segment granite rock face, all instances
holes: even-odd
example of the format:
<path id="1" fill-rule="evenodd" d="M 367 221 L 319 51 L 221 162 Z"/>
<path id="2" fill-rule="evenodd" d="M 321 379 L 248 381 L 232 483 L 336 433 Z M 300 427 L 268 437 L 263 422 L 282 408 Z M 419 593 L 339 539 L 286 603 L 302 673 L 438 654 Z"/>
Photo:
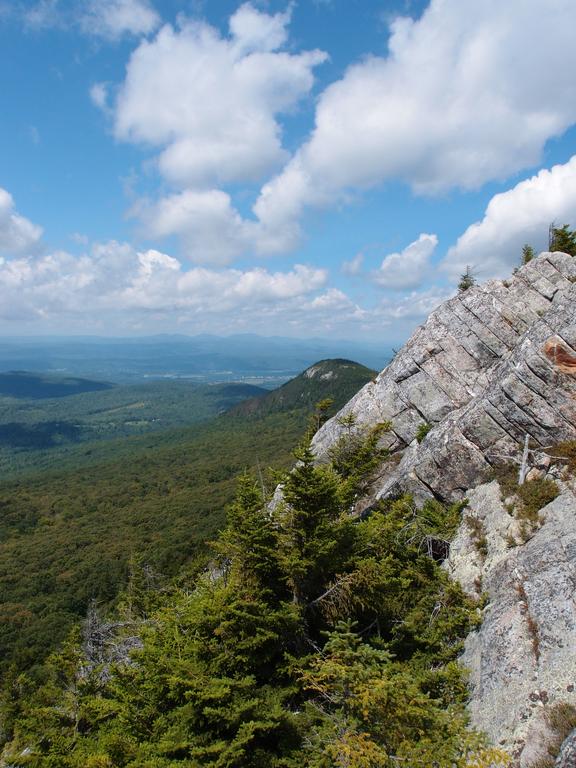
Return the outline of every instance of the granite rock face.
<path id="1" fill-rule="evenodd" d="M 499 485 L 495 481 L 470 490 L 467 495 L 469 502 L 463 524 L 451 546 L 446 568 L 470 594 L 481 592 L 489 598 L 480 628 L 468 636 L 462 662 L 470 671 L 471 700 L 470 709 L 472 723 L 517 758 L 521 768 L 529 768 L 546 754 L 553 737 L 543 715 L 547 708 L 561 701 L 576 706 L 576 497 L 570 484 L 560 481 L 561 494 L 541 510 L 539 527 L 524 544 L 518 541 L 517 522 L 501 502 Z M 480 521 L 486 533 L 485 551 L 479 553 L 466 520 L 469 515 Z"/>
<path id="2" fill-rule="evenodd" d="M 487 595 L 482 626 L 468 637 L 462 662 L 470 671 L 472 724 L 515 757 L 515 767 L 532 768 L 541 761 L 554 739 L 546 713 L 558 701 L 576 706 L 576 499 L 574 483 L 545 450 L 559 441 L 576 439 L 576 258 L 560 253 L 543 253 L 506 281 L 492 281 L 471 288 L 441 305 L 414 334 L 392 362 L 315 435 L 313 446 L 319 462 L 329 456 L 331 448 L 350 426 L 349 415 L 360 433 L 382 422 L 391 422 L 391 429 L 381 440 L 395 458 L 383 463 L 366 498 L 358 503 L 359 515 L 380 499 L 409 491 L 418 502 L 433 497 L 448 501 L 466 498 L 470 501 L 445 566 L 472 596 Z M 540 512 L 540 521 L 528 533 L 503 502 L 499 485 L 490 479 L 493 468 L 509 460 L 519 460 L 526 435 L 530 438 L 529 480 L 545 477 L 557 480 L 561 493 Z M 576 768 L 576 735 L 572 734 L 562 747 L 556 766 Z M 481 547 L 478 543 L 478 529 L 485 535 Z M 476 536 L 468 517 L 476 518 Z"/>
<path id="3" fill-rule="evenodd" d="M 502 461 L 503 456 L 518 454 L 525 435 L 529 434 L 533 445 L 540 446 L 576 437 L 576 259 L 563 253 L 544 253 L 522 268 L 508 281 L 492 281 L 473 287 L 441 305 L 415 333 L 390 364 L 315 435 L 313 446 L 320 461 L 343 432 L 342 417 L 353 414 L 359 431 L 380 422 L 391 421 L 392 431 L 383 439 L 392 452 L 402 453 L 401 462 L 384 467 L 372 500 L 407 491 L 419 499 L 433 496 L 446 499 L 460 499 L 467 489 L 489 476 L 491 466 Z M 421 444 L 414 440 L 422 424 L 432 427 Z"/>

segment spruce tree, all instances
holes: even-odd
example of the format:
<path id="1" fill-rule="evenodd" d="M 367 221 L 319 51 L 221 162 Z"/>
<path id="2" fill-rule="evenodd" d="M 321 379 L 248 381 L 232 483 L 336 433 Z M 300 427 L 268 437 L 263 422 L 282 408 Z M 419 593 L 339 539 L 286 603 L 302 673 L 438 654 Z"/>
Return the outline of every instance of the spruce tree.
<path id="1" fill-rule="evenodd" d="M 549 251 L 558 251 L 566 253 L 573 256 L 576 256 L 576 231 L 571 231 L 568 224 L 565 224 L 561 227 L 551 226 L 549 241 Z"/>
<path id="2" fill-rule="evenodd" d="M 534 259 L 535 253 L 533 248 L 530 244 L 525 244 L 522 249 L 522 264 L 524 265 L 528 263 Z"/>
<path id="3" fill-rule="evenodd" d="M 227 526 L 215 544 L 215 548 L 229 565 L 235 579 L 244 586 L 251 584 L 260 589 L 272 589 L 276 595 L 279 589 L 278 532 L 261 491 L 256 482 L 250 475 L 245 474 L 239 478 L 235 499 L 227 511 Z"/>
<path id="4" fill-rule="evenodd" d="M 464 292 L 476 284 L 476 279 L 473 274 L 471 267 L 467 265 L 465 272 L 461 276 L 458 286 L 458 289 L 460 293 Z"/>
<path id="5" fill-rule="evenodd" d="M 347 511 L 341 491 L 341 482 L 337 474 L 330 465 L 318 465 L 308 442 L 295 451 L 297 463 L 293 471 L 289 473 L 284 484 L 284 501 L 280 517 L 282 566 L 295 603 L 302 606 L 319 595 L 330 577 L 339 571 L 343 566 L 354 535 L 353 524 L 347 516 Z"/>

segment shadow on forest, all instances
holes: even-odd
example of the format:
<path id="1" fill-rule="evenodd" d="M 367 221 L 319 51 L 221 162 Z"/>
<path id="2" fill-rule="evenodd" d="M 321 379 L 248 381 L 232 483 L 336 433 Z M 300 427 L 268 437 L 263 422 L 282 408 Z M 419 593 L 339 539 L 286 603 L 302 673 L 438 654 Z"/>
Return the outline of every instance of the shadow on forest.
<path id="1" fill-rule="evenodd" d="M 49 421 L 36 424 L 10 423 L 0 425 L 0 446 L 15 448 L 37 449 L 48 448 L 68 442 L 79 442 L 81 438 L 81 428 L 68 422 L 60 421 Z"/>

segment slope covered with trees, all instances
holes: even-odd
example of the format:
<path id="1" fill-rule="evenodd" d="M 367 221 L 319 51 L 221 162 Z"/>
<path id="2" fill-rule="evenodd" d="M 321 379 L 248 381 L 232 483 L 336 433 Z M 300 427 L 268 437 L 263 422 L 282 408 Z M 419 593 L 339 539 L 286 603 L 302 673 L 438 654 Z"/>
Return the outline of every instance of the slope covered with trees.
<path id="1" fill-rule="evenodd" d="M 376 371 L 349 360 L 341 359 L 331 359 L 318 362 L 278 388 L 261 397 L 247 399 L 232 408 L 234 414 L 261 417 L 269 413 L 281 412 L 304 408 L 312 411 L 317 403 L 328 399 L 340 403 L 345 403 L 363 386 L 376 376 Z M 333 407 L 330 412 L 336 412 Z"/>
<path id="2" fill-rule="evenodd" d="M 83 444 L 65 453 L 46 452 L 46 472 L 0 483 L 0 670 L 34 668 L 85 614 L 92 599 L 102 606 L 110 606 L 127 580 L 131 555 L 141 555 L 166 582 L 175 577 L 182 567 L 187 567 L 206 552 L 207 544 L 224 524 L 226 504 L 232 500 L 237 476 L 248 468 L 285 468 L 291 463 L 291 449 L 306 427 L 310 412 L 308 399 L 296 400 L 290 409 L 270 409 L 257 420 L 228 414 L 188 429 L 166 430 L 146 435 Z M 190 388 L 174 387 L 174 398 L 156 405 L 170 418 L 185 407 L 185 394 Z M 323 394 L 332 396 L 334 410 L 343 405 L 350 392 L 326 381 Z M 199 389 L 218 392 L 216 399 L 227 394 L 221 386 Z M 192 387 L 190 410 L 198 404 Z M 276 481 L 263 475 L 263 481 L 273 488 Z M 35 462 L 43 467 L 35 451 Z M 160 390 L 169 394 L 171 387 Z"/>
<path id="3" fill-rule="evenodd" d="M 428 542 L 450 538 L 458 522 L 461 505 L 446 507 L 432 501 L 418 512 L 408 496 L 382 505 L 365 520 L 352 520 L 349 507 L 375 465 L 386 458 L 377 441 L 388 425 L 380 425 L 363 437 L 339 442 L 328 465 L 316 466 L 307 441 L 296 450 L 297 466 L 283 479 L 284 499 L 269 506 L 259 480 L 244 474 L 227 515 L 227 525 L 214 544 L 210 564 L 183 578 L 178 588 L 160 593 L 151 580 L 135 574 L 112 623 L 93 617 L 45 667 L 41 687 L 33 687 L 22 676 L 9 679 L 2 709 L 7 761 L 13 766 L 164 768 L 176 765 L 237 768 L 310 767 L 388 768 L 401 763 L 439 767 L 498 764 L 499 754 L 485 748 L 481 737 L 466 730 L 464 677 L 455 662 L 465 636 L 479 621 L 478 605 L 471 601 L 428 554 Z"/>
<path id="4" fill-rule="evenodd" d="M 203 385 L 187 381 L 159 381 L 117 386 L 104 385 L 97 391 L 85 391 L 67 383 L 79 381 L 88 387 L 89 382 L 28 374 L 3 376 L 11 381 L 3 389 L 0 375 L 0 471 L 4 479 L 59 468 L 64 462 L 70 466 L 90 463 L 98 452 L 98 444 L 136 435 L 142 435 L 190 425 L 211 419 L 246 399 L 265 395 L 268 390 L 247 384 L 235 383 Z M 30 385 L 18 390 L 23 377 Z M 110 452 L 115 448 L 113 442 L 103 450 Z M 19 391 L 19 397 L 14 397 L 14 391 Z"/>

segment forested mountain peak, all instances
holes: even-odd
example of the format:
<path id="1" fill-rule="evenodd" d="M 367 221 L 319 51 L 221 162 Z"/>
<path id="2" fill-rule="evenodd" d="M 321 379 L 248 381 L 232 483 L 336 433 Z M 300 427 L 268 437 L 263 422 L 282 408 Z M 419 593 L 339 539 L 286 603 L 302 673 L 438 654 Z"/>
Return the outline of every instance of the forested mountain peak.
<path id="1" fill-rule="evenodd" d="M 331 412 L 342 406 L 365 384 L 373 379 L 377 372 L 358 363 L 344 359 L 327 359 L 319 361 L 285 384 L 262 397 L 254 398 L 241 403 L 233 409 L 234 413 L 258 416 L 264 414 L 305 407 L 311 409 L 321 400 L 332 399 Z"/>

